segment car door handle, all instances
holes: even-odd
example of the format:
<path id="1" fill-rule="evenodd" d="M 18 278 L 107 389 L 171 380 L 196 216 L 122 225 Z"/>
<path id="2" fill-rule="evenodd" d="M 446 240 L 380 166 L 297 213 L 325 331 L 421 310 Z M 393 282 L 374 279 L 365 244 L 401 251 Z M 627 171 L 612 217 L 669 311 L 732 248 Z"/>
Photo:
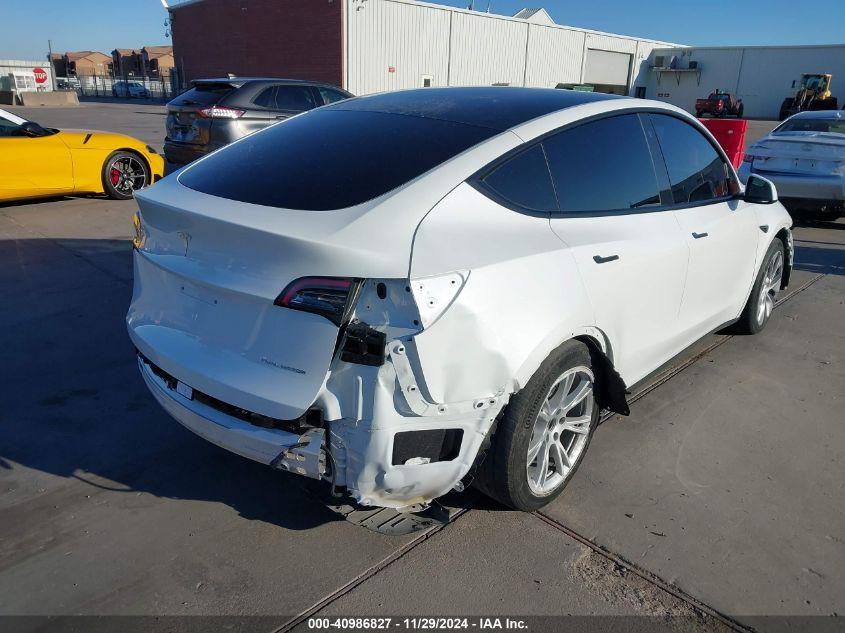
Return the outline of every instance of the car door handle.
<path id="1" fill-rule="evenodd" d="M 609 262 L 619 260 L 619 255 L 613 255 L 605 257 L 600 256 L 596 255 L 592 257 L 596 263 L 600 264 Z"/>
<path id="2" fill-rule="evenodd" d="M 708 237 L 709 233 L 705 232 L 702 233 L 692 232 L 692 237 L 693 235 L 694 239 L 699 239 L 703 238 Z"/>

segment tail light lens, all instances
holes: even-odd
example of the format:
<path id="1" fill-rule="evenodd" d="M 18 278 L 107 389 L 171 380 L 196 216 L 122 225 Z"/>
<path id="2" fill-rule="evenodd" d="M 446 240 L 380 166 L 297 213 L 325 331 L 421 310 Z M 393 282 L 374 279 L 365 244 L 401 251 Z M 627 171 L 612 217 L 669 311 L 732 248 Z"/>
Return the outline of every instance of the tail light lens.
<path id="1" fill-rule="evenodd" d="M 134 233 L 132 241 L 133 247 L 138 250 L 142 250 L 144 247 L 146 239 L 146 232 L 144 229 L 141 217 L 140 212 L 136 211 L 133 216 L 132 221 Z"/>
<path id="2" fill-rule="evenodd" d="M 246 111 L 223 106 L 211 106 L 209 107 L 198 110 L 198 114 L 202 117 L 207 118 L 236 119 L 244 115 Z"/>
<path id="3" fill-rule="evenodd" d="M 328 319 L 338 326 L 342 324 L 351 309 L 360 284 L 360 280 L 351 278 L 329 277 L 302 277 L 289 284 L 275 300 L 273 305 L 318 314 Z"/>

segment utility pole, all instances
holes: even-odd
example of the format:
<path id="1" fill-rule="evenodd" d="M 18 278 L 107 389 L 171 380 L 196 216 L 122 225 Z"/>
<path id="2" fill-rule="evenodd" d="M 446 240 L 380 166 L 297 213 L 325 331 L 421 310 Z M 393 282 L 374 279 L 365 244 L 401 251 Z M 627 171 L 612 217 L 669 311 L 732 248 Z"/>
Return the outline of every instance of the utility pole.
<path id="1" fill-rule="evenodd" d="M 56 74 L 53 57 L 52 50 L 52 43 L 50 39 L 48 39 L 48 61 L 50 65 L 50 69 L 52 89 L 54 92 L 56 89 Z"/>

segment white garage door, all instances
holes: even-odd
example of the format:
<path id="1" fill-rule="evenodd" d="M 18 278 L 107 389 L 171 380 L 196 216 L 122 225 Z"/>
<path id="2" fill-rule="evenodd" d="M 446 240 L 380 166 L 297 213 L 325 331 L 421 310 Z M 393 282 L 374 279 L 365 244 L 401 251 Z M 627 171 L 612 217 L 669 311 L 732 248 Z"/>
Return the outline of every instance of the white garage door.
<path id="1" fill-rule="evenodd" d="M 585 72 L 585 83 L 596 84 L 621 85 L 627 85 L 631 59 L 631 54 L 592 49 L 588 49 Z"/>

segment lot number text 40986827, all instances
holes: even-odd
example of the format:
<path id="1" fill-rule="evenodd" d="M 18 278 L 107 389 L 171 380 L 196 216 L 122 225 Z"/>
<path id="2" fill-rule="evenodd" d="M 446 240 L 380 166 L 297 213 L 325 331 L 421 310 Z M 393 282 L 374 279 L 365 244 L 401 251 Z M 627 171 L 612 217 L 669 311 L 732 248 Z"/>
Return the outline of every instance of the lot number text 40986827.
<path id="1" fill-rule="evenodd" d="M 410 630 L 429 630 L 433 631 L 446 630 L 524 630 L 528 628 L 526 622 L 520 619 L 489 617 L 470 618 L 460 617 L 453 618 L 443 617 L 412 617 L 400 618 L 378 617 L 339 617 L 335 618 L 308 618 L 308 629 L 317 631 L 334 629 L 351 630 L 387 630 L 391 629 Z"/>

